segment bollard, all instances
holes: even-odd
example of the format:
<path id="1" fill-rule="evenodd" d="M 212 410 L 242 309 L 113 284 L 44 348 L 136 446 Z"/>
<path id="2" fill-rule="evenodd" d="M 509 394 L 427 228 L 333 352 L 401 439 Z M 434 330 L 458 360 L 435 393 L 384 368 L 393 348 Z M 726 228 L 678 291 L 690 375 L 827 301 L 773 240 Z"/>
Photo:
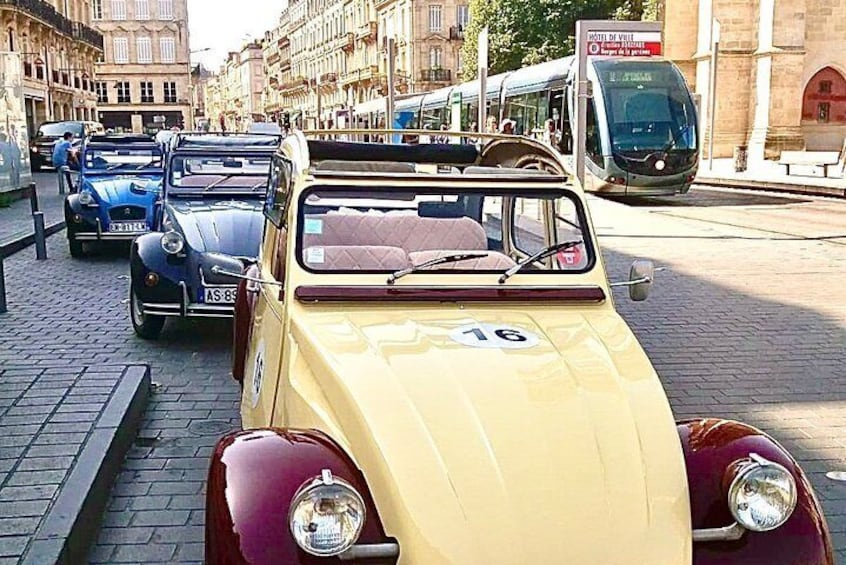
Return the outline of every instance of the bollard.
<path id="1" fill-rule="evenodd" d="M 29 183 L 29 195 L 30 199 L 31 211 L 33 214 L 39 211 L 39 205 L 36 187 L 36 183 Z"/>
<path id="2" fill-rule="evenodd" d="M 5 287 L 4 266 L 4 258 L 2 254 L 0 254 L 0 314 L 3 314 L 7 312 L 6 293 Z"/>
<path id="3" fill-rule="evenodd" d="M 64 172 L 65 167 L 58 167 L 57 170 L 59 195 L 65 195 L 65 170 Z"/>
<path id="4" fill-rule="evenodd" d="M 37 260 L 46 260 L 47 258 L 44 216 L 42 212 L 35 212 L 33 216 L 35 232 L 34 236 L 36 249 L 36 256 Z"/>

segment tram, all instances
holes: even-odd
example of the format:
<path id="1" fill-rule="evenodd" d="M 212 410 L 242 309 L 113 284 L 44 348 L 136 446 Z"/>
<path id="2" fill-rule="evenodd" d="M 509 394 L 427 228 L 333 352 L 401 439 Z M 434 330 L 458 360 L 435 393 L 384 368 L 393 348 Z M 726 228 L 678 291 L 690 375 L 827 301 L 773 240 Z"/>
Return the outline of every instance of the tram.
<path id="1" fill-rule="evenodd" d="M 653 58 L 624 58 L 590 57 L 587 74 L 592 91 L 587 110 L 586 169 L 585 189 L 589 191 L 641 196 L 682 194 L 687 192 L 696 175 L 699 159 L 699 133 L 697 112 L 692 95 L 682 74 L 671 61 Z M 573 130 L 576 113 L 575 84 L 575 57 L 568 57 L 488 77 L 485 95 L 488 113 L 499 123 L 508 118 L 516 123 L 515 133 L 540 138 L 549 127 L 547 119 L 555 125 L 553 135 L 546 134 L 562 153 L 572 173 L 573 153 Z M 439 130 L 445 124 L 452 130 L 454 111 L 459 108 L 461 129 L 467 131 L 475 130 L 480 93 L 478 80 L 396 100 L 394 123 L 406 128 Z M 384 99 L 354 108 L 353 117 L 357 126 L 370 127 L 384 122 Z"/>

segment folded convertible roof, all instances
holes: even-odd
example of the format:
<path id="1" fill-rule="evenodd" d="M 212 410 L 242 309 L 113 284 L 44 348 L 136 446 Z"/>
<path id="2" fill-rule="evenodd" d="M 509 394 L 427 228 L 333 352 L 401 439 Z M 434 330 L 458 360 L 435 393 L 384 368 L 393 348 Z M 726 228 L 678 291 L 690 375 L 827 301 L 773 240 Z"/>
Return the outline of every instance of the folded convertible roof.
<path id="1" fill-rule="evenodd" d="M 471 165 L 476 164 L 479 158 L 479 152 L 475 145 L 463 144 L 388 144 L 317 140 L 309 139 L 308 144 L 309 154 L 311 162 L 327 160 L 339 161 L 392 162 L 414 163 L 418 164 Z"/>
<path id="2" fill-rule="evenodd" d="M 177 135 L 175 147 L 180 148 L 200 148 L 207 147 L 240 149 L 245 148 L 271 148 L 275 149 L 281 141 L 282 135 L 244 134 L 213 134 L 191 133 L 185 134 L 181 133 Z"/>
<path id="3" fill-rule="evenodd" d="M 141 134 L 104 134 L 100 135 L 93 135 L 88 138 L 87 143 L 123 144 L 134 143 L 155 143 L 155 140 L 149 136 Z"/>

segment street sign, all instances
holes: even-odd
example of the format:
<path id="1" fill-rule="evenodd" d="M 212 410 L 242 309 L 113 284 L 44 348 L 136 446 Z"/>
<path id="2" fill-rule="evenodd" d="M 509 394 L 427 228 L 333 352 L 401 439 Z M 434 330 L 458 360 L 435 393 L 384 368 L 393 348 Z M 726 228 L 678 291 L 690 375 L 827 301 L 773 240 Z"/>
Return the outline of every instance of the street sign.
<path id="1" fill-rule="evenodd" d="M 646 56 L 658 56 L 662 54 L 662 35 L 660 31 L 654 32 L 622 31 L 589 31 L 587 35 L 587 55 L 594 56 L 637 57 Z"/>

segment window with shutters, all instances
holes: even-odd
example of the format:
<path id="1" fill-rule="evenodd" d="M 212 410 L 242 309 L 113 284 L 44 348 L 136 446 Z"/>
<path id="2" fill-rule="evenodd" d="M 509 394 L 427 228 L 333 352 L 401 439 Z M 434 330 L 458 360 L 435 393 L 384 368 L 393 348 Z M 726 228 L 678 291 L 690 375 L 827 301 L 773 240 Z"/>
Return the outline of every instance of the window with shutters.
<path id="1" fill-rule="evenodd" d="M 92 0 L 91 5 L 91 14 L 92 20 L 103 20 L 103 11 L 102 0 Z"/>
<path id="2" fill-rule="evenodd" d="M 161 20 L 173 20 L 173 0 L 158 0 L 158 18 Z"/>
<path id="3" fill-rule="evenodd" d="M 111 15 L 113 20 L 127 20 L 126 4 L 126 0 L 111 0 L 111 9 L 112 13 Z"/>
<path id="4" fill-rule="evenodd" d="M 149 81 L 141 81 L 141 103 L 154 103 L 153 83 Z"/>
<path id="5" fill-rule="evenodd" d="M 130 86 L 129 82 L 118 82 L 116 86 L 117 92 L 117 103 L 131 103 L 130 90 Z"/>
<path id="6" fill-rule="evenodd" d="M 442 31 L 442 5 L 429 5 L 429 32 L 438 32 Z"/>
<path id="7" fill-rule="evenodd" d="M 175 82 L 165 82 L 163 86 L 164 86 L 164 103 L 176 103 L 177 99 L 176 84 Z"/>
<path id="8" fill-rule="evenodd" d="M 149 3 L 148 0 L 136 0 L 135 5 L 135 19 L 140 20 L 146 20 L 150 19 Z"/>
<path id="9" fill-rule="evenodd" d="M 171 37 L 162 37 L 160 40 L 160 54 L 162 63 L 175 63 L 175 38 Z"/>
<path id="10" fill-rule="evenodd" d="M 107 83 L 103 81 L 99 81 L 95 83 L 95 88 L 98 100 L 98 103 L 108 103 L 109 101 Z"/>
<path id="11" fill-rule="evenodd" d="M 152 52 L 151 39 L 148 37 L 140 37 L 136 39 L 137 55 L 137 62 L 143 64 L 152 63 Z"/>
<path id="12" fill-rule="evenodd" d="M 124 37 L 115 37 L 113 40 L 114 62 L 118 64 L 124 64 L 129 62 L 128 47 L 128 39 Z"/>

